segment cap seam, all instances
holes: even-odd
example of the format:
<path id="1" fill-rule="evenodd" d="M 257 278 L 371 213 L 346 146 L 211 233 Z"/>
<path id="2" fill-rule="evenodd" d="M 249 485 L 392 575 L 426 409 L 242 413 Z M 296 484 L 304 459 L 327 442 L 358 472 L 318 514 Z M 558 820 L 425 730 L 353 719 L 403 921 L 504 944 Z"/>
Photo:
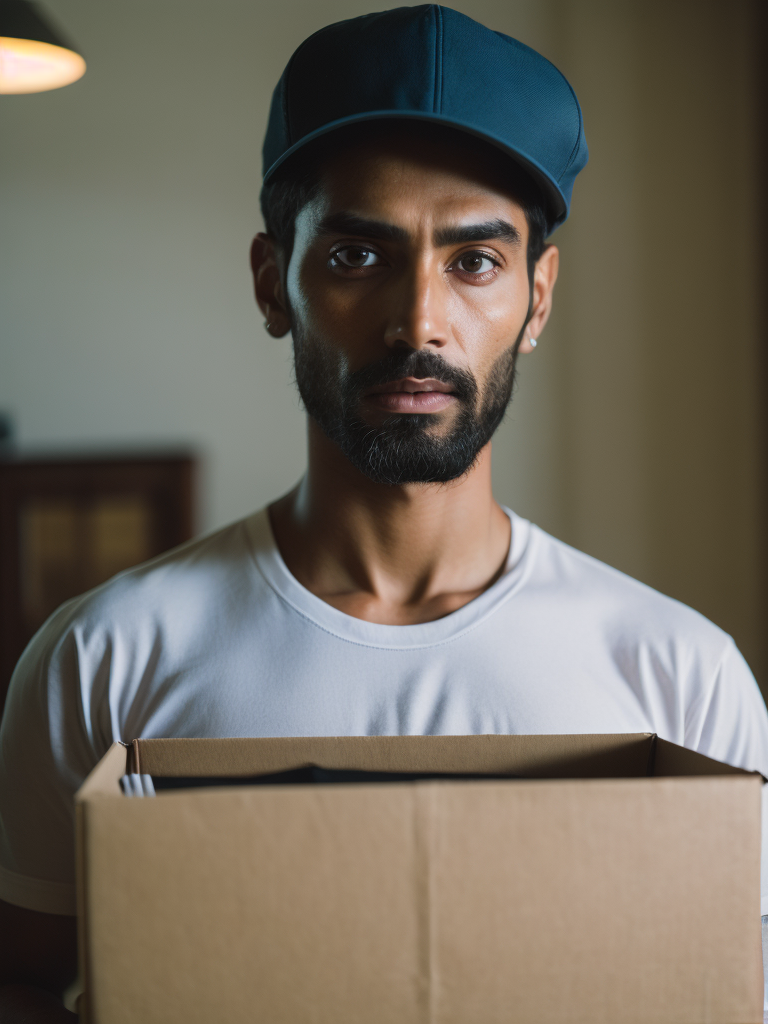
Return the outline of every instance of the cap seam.
<path id="1" fill-rule="evenodd" d="M 577 98 L 575 92 L 565 76 L 557 69 L 568 88 L 573 99 L 576 109 L 578 117 L 578 125 L 576 139 L 571 152 L 565 166 L 558 176 L 557 181 L 559 183 L 573 162 L 580 148 L 583 130 L 583 120 L 581 108 Z"/>
<path id="2" fill-rule="evenodd" d="M 540 53 L 521 41 L 508 36 L 494 29 L 495 34 L 509 45 L 515 44 L 533 53 L 542 60 L 549 64 L 566 86 L 574 102 L 578 118 L 578 129 L 575 142 L 563 169 L 556 175 L 552 175 L 554 181 L 559 184 L 579 151 L 583 128 L 583 115 L 573 87 L 561 70 L 550 60 Z"/>
<path id="3" fill-rule="evenodd" d="M 288 148 L 292 147 L 293 142 L 289 104 L 289 92 L 291 72 L 296 55 L 301 47 L 299 47 L 291 56 L 285 70 L 285 80 L 282 99 L 282 108 L 286 137 L 288 144 Z"/>
<path id="4" fill-rule="evenodd" d="M 289 148 L 294 144 L 290 112 L 289 95 L 290 91 L 289 87 L 292 70 L 295 60 L 300 53 L 315 37 L 333 26 L 327 26 L 311 35 L 298 46 L 291 56 L 286 66 L 284 74 L 285 86 L 283 91 L 282 104 L 286 134 Z"/>
<path id="5" fill-rule="evenodd" d="M 443 57 L 443 24 L 442 9 L 440 5 L 434 5 L 435 27 L 435 77 L 433 91 L 433 113 L 442 114 L 442 109 Z"/>

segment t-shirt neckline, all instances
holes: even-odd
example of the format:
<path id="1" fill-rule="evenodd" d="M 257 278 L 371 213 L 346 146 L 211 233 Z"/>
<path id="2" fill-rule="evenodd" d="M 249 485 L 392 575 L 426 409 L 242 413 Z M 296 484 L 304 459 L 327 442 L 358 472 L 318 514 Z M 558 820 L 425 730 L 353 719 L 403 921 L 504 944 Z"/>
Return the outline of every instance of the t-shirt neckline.
<path id="1" fill-rule="evenodd" d="M 347 642 L 373 647 L 406 650 L 451 642 L 481 623 L 522 586 L 530 565 L 533 534 L 530 522 L 503 507 L 511 522 L 511 543 L 504 572 L 494 584 L 477 597 L 452 613 L 430 622 L 410 625 L 385 625 L 358 619 L 333 607 L 303 586 L 289 571 L 276 544 L 266 507 L 248 518 L 245 523 L 252 554 L 258 571 L 273 591 L 297 613 L 320 628 Z"/>

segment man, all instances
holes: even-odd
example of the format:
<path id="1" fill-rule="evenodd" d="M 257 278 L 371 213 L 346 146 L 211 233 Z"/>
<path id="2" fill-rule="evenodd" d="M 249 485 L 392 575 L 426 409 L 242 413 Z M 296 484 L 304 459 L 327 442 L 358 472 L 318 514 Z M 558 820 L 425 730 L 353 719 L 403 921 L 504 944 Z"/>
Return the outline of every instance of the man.
<path id="1" fill-rule="evenodd" d="M 0 739 L 0 930 L 7 944 L 5 1005 L 36 1007 L 41 1019 L 68 1019 L 33 986 L 57 993 L 74 971 L 72 794 L 112 741 L 140 736 L 241 736 L 605 732 L 651 731 L 720 759 L 768 774 L 768 716 L 753 678 L 730 638 L 698 614 L 562 544 L 494 502 L 491 489 L 491 438 L 512 395 L 516 359 L 532 354 L 550 313 L 559 255 L 544 239 L 567 216 L 573 180 L 587 159 L 580 110 L 567 82 L 547 61 L 527 48 L 445 8 L 429 5 L 371 15 L 325 29 L 299 47 L 277 87 L 265 145 L 264 232 L 251 249 L 256 297 L 272 336 L 293 336 L 297 385 L 308 413 L 309 465 L 298 487 L 261 512 L 127 573 L 57 611 L 32 642 L 14 676 Z"/>

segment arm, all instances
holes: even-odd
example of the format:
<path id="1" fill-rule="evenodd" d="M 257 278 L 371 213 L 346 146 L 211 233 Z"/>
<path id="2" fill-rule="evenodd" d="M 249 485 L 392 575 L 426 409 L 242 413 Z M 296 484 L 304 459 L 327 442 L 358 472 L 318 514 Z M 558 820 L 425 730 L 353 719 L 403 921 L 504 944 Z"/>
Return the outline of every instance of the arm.
<path id="1" fill-rule="evenodd" d="M 61 1000 L 62 992 L 75 979 L 77 962 L 76 941 L 76 919 L 70 916 L 42 913 L 25 909 L 0 900 L 0 1024 L 69 1024 L 78 1020 L 77 1015 L 66 1010 Z"/>
<path id="2" fill-rule="evenodd" d="M 24 654 L 13 676 L 0 726 L 0 1024 L 72 1024 L 78 1017 L 64 1008 L 61 995 L 77 975 L 73 794 L 98 757 L 91 749 L 78 698 L 80 682 L 76 644 L 63 642 L 57 619 L 67 620 L 66 608 L 53 617 Z"/>

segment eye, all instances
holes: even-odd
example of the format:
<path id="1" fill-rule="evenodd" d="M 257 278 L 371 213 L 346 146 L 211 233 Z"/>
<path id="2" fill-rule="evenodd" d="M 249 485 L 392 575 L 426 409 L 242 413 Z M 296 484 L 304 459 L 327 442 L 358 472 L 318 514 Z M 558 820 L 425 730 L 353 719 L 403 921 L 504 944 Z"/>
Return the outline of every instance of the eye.
<path id="1" fill-rule="evenodd" d="M 464 272 L 474 276 L 481 275 L 493 270 L 499 264 L 486 254 L 479 252 L 472 252 L 466 254 L 459 259 L 457 266 Z"/>
<path id="2" fill-rule="evenodd" d="M 339 265 L 353 269 L 358 269 L 377 265 L 379 258 L 378 254 L 362 247 L 354 246 L 348 246 L 335 251 L 332 256 L 332 261 L 335 265 Z"/>

